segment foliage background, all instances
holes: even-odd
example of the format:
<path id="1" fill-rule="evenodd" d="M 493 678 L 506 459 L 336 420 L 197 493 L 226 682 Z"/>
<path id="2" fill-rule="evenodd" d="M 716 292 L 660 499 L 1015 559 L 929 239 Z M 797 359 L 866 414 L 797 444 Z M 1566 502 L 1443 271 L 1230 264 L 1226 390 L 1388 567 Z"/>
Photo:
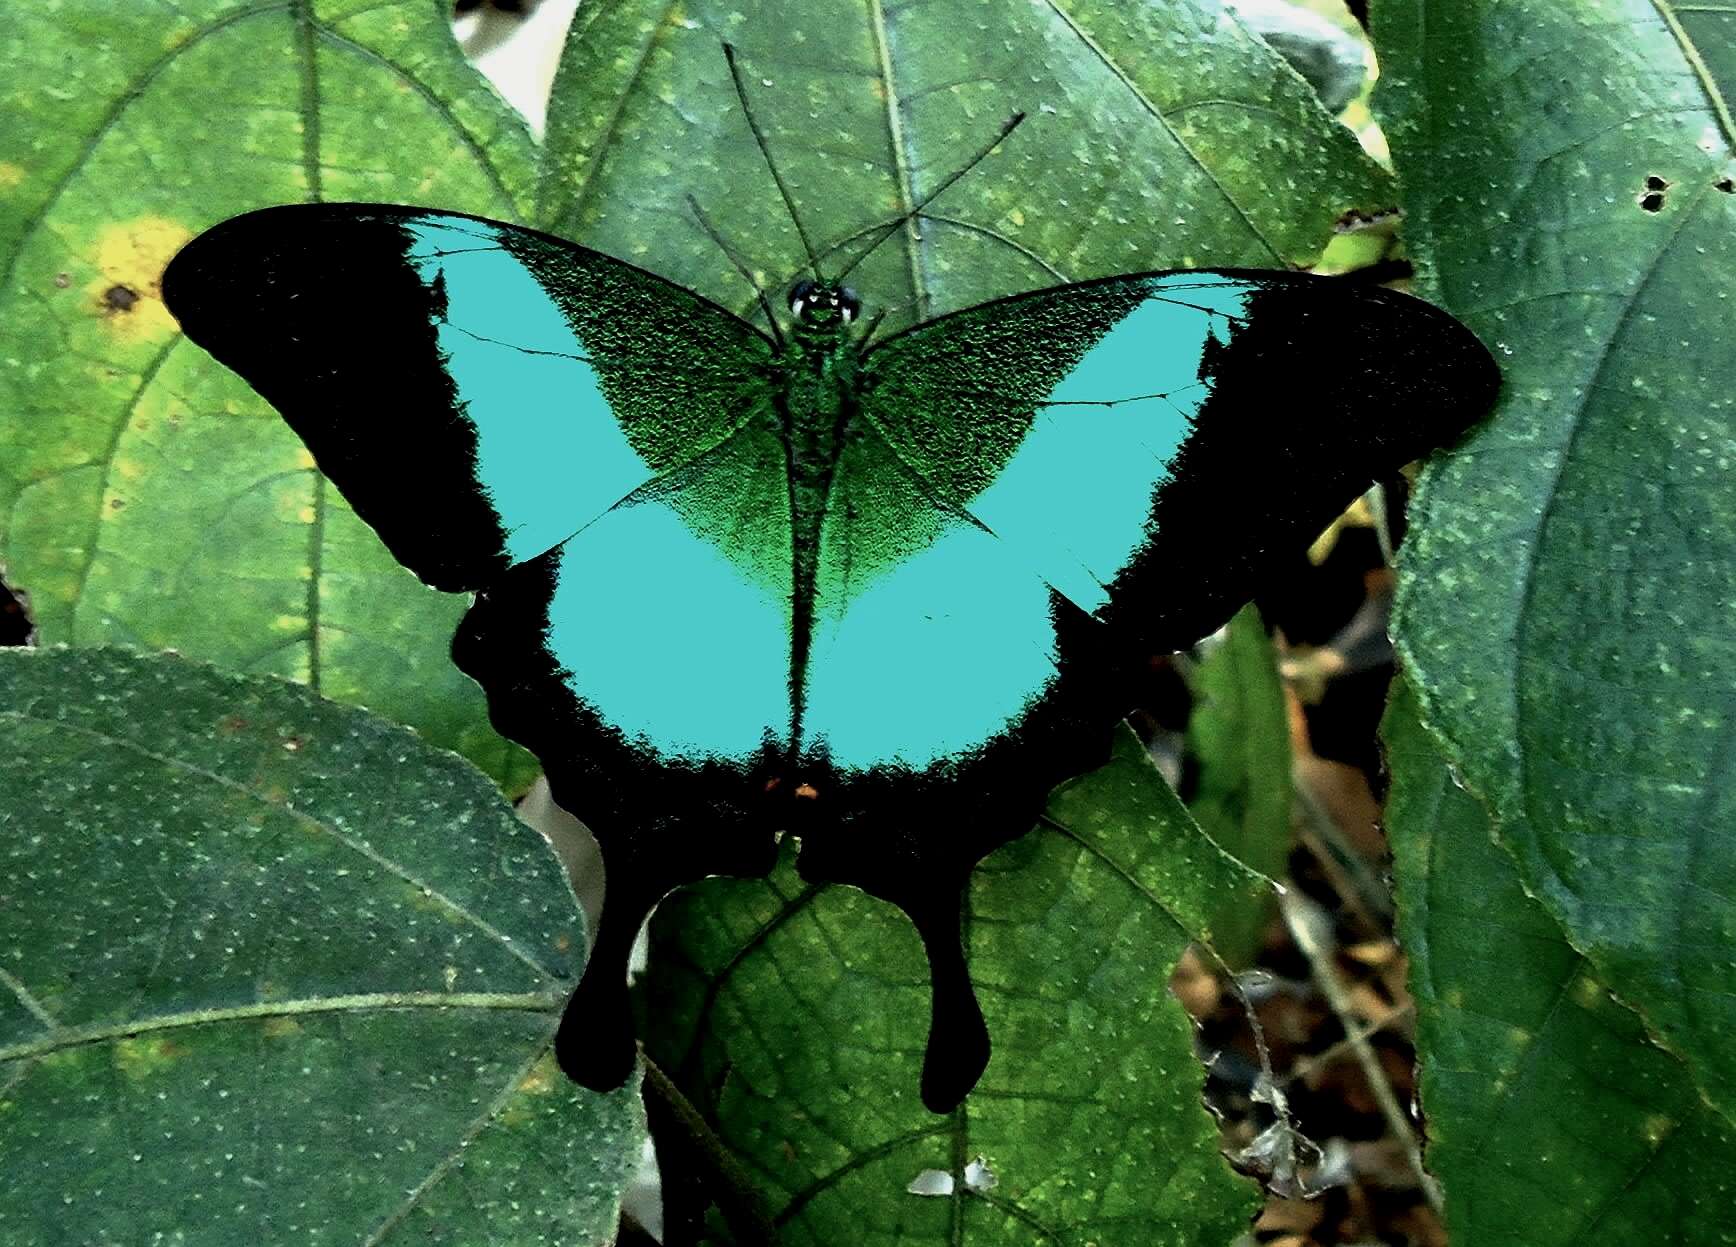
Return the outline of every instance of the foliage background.
<path id="1" fill-rule="evenodd" d="M 657 5 L 597 0 L 577 15 L 540 143 L 461 58 L 439 6 L 419 0 L 208 0 L 164 10 L 90 0 L 46 0 L 10 16 L 0 46 L 0 554 L 45 643 L 75 650 L 11 660 L 0 726 L 17 766 L 0 778 L 0 1242 L 80 1241 L 101 1206 L 148 1210 L 196 1242 L 284 1232 L 259 1197 L 188 1203 L 169 1174 L 243 1178 L 199 1096 L 219 1096 L 218 1050 L 129 1043 L 127 1026 L 270 1039 L 281 985 L 268 970 L 310 954 L 248 941 L 259 914 L 226 899 L 281 843 L 241 807 L 310 819 L 390 864 L 372 900 L 332 901 L 343 866 L 306 858 L 310 913 L 349 949 L 294 998 L 392 1021 L 415 993 L 436 1027 L 468 1015 L 430 959 L 374 962 L 380 900 L 432 861 L 475 881 L 537 870 L 418 842 L 384 796 L 453 764 L 364 717 L 238 675 L 283 677 L 408 725 L 521 792 L 535 765 L 487 729 L 479 695 L 444 658 L 460 603 L 422 589 L 355 520 L 269 408 L 179 337 L 154 288 L 163 263 L 194 232 L 250 206 L 317 198 L 410 201 L 542 224 L 745 306 L 744 290 L 667 186 L 695 194 L 774 285 L 800 252 L 732 104 L 716 43 L 737 42 L 815 232 L 836 243 L 891 217 L 1017 107 L 1037 120 L 863 269 L 859 284 L 910 318 L 1060 279 L 1190 263 L 1345 267 L 1383 254 L 1395 206 L 1419 290 L 1473 325 L 1501 359 L 1507 388 L 1492 420 L 1423 470 L 1404 535 L 1395 633 L 1407 678 L 1386 719 L 1393 790 L 1386 811 L 1435 1189 L 1414 1166 L 1404 966 L 1381 948 L 1390 910 L 1372 820 L 1379 762 L 1357 729 L 1381 691 L 1382 560 L 1339 612 L 1311 609 L 1355 555 L 1400 534 L 1401 482 L 1388 482 L 1372 518 L 1261 598 L 1287 640 L 1279 656 L 1252 615 L 1197 661 L 1155 670 L 1137 745 L 1056 795 L 1044 826 L 989 863 L 973 887 L 972 951 L 1002 1053 L 967 1108 L 943 1123 L 910 1109 L 922 973 L 907 933 L 855 893 L 805 891 L 792 878 L 698 887 L 664 911 L 647 992 L 652 1053 L 705 1123 L 665 1149 L 672 1231 L 733 1241 L 1229 1242 L 1247 1222 L 1254 1191 L 1220 1164 L 1183 1018 L 1162 988 L 1187 939 L 1205 934 L 1240 967 L 1278 1052 L 1281 1098 L 1259 1076 L 1220 975 L 1182 966 L 1232 1151 L 1257 1139 L 1265 1167 L 1332 1188 L 1315 1204 L 1271 1203 L 1255 1233 L 1266 1242 L 1436 1241 L 1435 1205 L 1454 1243 L 1729 1242 L 1736 865 L 1730 842 L 1732 437 L 1736 17 L 1722 6 L 1631 0 L 1375 4 L 1369 31 L 1383 76 L 1345 115 L 1380 119 L 1396 182 L 1241 17 L 1212 4 Z M 586 1141 L 525 1139 L 514 1168 L 550 1165 L 542 1195 L 446 1199 L 479 1131 L 522 1126 L 511 1105 L 548 1087 L 511 1062 L 501 1095 L 428 1130 L 387 1119 L 323 1130 L 298 1179 L 344 1241 L 419 1231 L 474 1241 L 606 1241 L 638 1127 L 627 1099 L 535 1119 Z M 381 1096 L 382 1078 L 449 1079 L 350 1060 L 314 1095 L 242 1117 L 258 1156 Z M 1295 885 L 1265 929 L 1235 868 L 1156 779 L 1165 759 L 1215 842 Z M 420 1148 L 399 1191 L 338 1201 L 323 1174 Z M 428 800 L 445 817 L 499 821 L 499 799 L 476 793 Z M 79 651 L 111 644 L 181 652 L 231 672 Z M 107 993 L 73 988 L 118 951 L 144 954 Z M 497 929 L 525 902 L 492 887 L 478 918 Z M 1306 1118 L 1346 1067 L 1349 1113 Z M 397 963 L 410 978 L 359 992 L 347 978 Z M 1290 1103 L 1327 1150 L 1309 1153 L 1274 1102 Z M 925 1168 L 952 1175 L 948 1197 L 904 1189 Z M 188 870 L 213 835 L 220 867 Z M 188 785 L 246 799 L 193 803 Z M 979 1152 L 997 1184 L 964 1179 Z M 298 784 L 336 803 L 312 814 Z"/>

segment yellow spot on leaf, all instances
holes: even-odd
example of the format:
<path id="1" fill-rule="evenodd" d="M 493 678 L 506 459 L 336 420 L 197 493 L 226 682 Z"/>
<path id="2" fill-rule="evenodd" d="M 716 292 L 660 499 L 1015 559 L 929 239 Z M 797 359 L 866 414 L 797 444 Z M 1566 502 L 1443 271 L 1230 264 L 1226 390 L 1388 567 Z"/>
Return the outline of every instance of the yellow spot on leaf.
<path id="1" fill-rule="evenodd" d="M 25 171 L 22 166 L 11 162 L 0 161 L 0 190 L 9 190 L 21 184 L 26 176 Z"/>
<path id="2" fill-rule="evenodd" d="M 177 325 L 161 301 L 160 276 L 171 257 L 191 238 L 191 231 L 178 222 L 158 217 L 142 217 L 104 227 L 98 234 L 90 259 L 98 276 L 85 287 L 93 308 L 117 336 L 132 341 L 163 341 L 176 331 Z"/>
<path id="3" fill-rule="evenodd" d="M 120 1040 L 113 1047 L 115 1063 L 121 1073 L 130 1079 L 146 1077 L 172 1064 L 184 1053 L 184 1049 L 169 1038 L 147 1036 Z"/>
<path id="4" fill-rule="evenodd" d="M 552 1054 L 546 1054 L 526 1075 L 519 1085 L 519 1092 L 530 1094 L 546 1095 L 554 1090 L 557 1078 L 564 1081 L 564 1075 L 559 1074 Z"/>
<path id="5" fill-rule="evenodd" d="M 294 632 L 305 628 L 305 619 L 299 616 L 289 615 L 278 615 L 273 622 L 273 627 L 279 631 Z"/>
<path id="6" fill-rule="evenodd" d="M 298 447 L 296 453 L 297 466 L 304 469 L 314 469 L 316 465 L 314 457 L 305 447 Z"/>
<path id="7" fill-rule="evenodd" d="M 298 512 L 298 520 L 302 523 L 310 524 L 314 522 L 316 518 L 316 510 L 311 506 L 303 506 Z"/>
<path id="8" fill-rule="evenodd" d="M 264 1036 L 271 1038 L 282 1038 L 292 1036 L 301 1031 L 301 1025 L 291 1017 L 269 1017 L 262 1023 L 261 1030 Z"/>

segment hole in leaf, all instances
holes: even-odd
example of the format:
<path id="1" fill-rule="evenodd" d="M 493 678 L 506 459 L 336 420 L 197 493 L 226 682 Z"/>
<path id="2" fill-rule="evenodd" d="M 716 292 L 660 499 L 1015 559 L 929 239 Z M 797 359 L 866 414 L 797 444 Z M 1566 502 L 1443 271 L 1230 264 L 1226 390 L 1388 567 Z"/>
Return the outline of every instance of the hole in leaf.
<path id="1" fill-rule="evenodd" d="M 933 1168 L 920 1171 L 905 1188 L 907 1193 L 920 1196 L 952 1196 L 959 1180 L 950 1172 Z M 967 1191 L 980 1192 L 992 1190 L 999 1185 L 998 1177 L 988 1165 L 986 1157 L 979 1155 L 966 1164 L 962 1177 L 963 1186 Z"/>
<path id="2" fill-rule="evenodd" d="M 950 1196 L 954 1188 L 954 1180 L 951 1174 L 938 1169 L 924 1169 L 917 1174 L 906 1187 L 907 1193 L 920 1196 Z"/>
<path id="3" fill-rule="evenodd" d="M 1666 199 L 1662 191 L 1648 191 L 1640 196 L 1638 202 L 1642 209 L 1647 212 L 1654 213 L 1661 211 Z"/>
<path id="4" fill-rule="evenodd" d="M 1645 180 L 1645 189 L 1649 191 L 1662 191 L 1668 188 L 1669 183 L 1664 179 L 1656 175 L 1649 175 Z"/>
<path id="5" fill-rule="evenodd" d="M 1736 179 L 1727 176 L 1717 180 L 1714 184 L 1715 189 L 1727 194 L 1736 193 Z"/>

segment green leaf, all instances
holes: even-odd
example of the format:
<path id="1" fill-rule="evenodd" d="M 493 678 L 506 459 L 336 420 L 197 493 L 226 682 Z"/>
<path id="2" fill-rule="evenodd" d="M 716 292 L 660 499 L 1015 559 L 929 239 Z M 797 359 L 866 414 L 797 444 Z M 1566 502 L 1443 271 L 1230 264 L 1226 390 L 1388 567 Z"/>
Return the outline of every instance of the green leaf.
<path id="1" fill-rule="evenodd" d="M 1586 1243 L 1707 1245 L 1731 1241 L 1727 1210 L 1735 1191 L 1736 1131 L 1701 1100 L 1686 1065 L 1649 1041 L 1638 1017 L 1616 999 L 1545 908 L 1524 893 L 1512 858 L 1491 840 L 1487 810 L 1455 782 L 1437 746 L 1419 722 L 1415 695 L 1401 685 L 1382 726 L 1394 780 L 1385 818 L 1393 846 L 1401 938 L 1411 960 L 1411 986 L 1417 1001 L 1422 1104 L 1428 1121 L 1430 1167 L 1444 1183 L 1448 1232 L 1455 1247 L 1570 1247 Z"/>
<path id="2" fill-rule="evenodd" d="M 401 200 L 513 218 L 531 182 L 532 151 L 520 123 L 463 62 L 439 7 L 423 0 L 242 3 L 200 0 L 167 10 L 74 0 L 20 8 L 0 35 L 0 107 L 8 121 L 0 130 L 0 559 L 31 596 L 44 642 L 172 647 L 238 670 L 283 675 L 414 724 L 510 783 L 529 774 L 528 759 L 489 730 L 481 692 L 452 667 L 446 653 L 463 602 L 427 590 L 396 563 L 320 477 L 296 437 L 246 385 L 181 337 L 157 295 L 161 269 L 180 244 L 218 220 L 267 204 L 323 199 Z"/>
<path id="3" fill-rule="evenodd" d="M 1559 0 L 1449 6 L 1384 5 L 1375 29 L 1384 72 L 1379 100 L 1407 197 L 1407 234 L 1434 297 L 1484 336 L 1505 369 L 1504 395 L 1495 418 L 1424 474 L 1405 548 L 1396 638 L 1433 727 L 1472 789 L 1490 800 L 1528 891 L 1539 897 L 1608 983 L 1689 1061 L 1716 1105 L 1736 1114 L 1736 996 L 1728 989 L 1736 929 L 1736 706 L 1729 694 L 1736 663 L 1736 495 L 1729 482 L 1736 451 L 1736 356 L 1728 348 L 1736 256 L 1728 18 L 1655 0 L 1618 0 L 1598 8 Z"/>
<path id="4" fill-rule="evenodd" d="M 1188 750 L 1199 762 L 1197 785 L 1187 809 L 1216 843 L 1247 866 L 1270 877 L 1284 875 L 1291 838 L 1290 810 L 1291 788 L 1289 729 L 1286 702 L 1273 647 L 1257 608 L 1250 604 L 1237 614 L 1195 668 L 1190 684 L 1196 700 L 1187 728 Z M 1233 965 L 1250 964 L 1271 907 L 1269 894 L 1250 906 L 1234 905 L 1218 916 L 1214 946 Z"/>
<path id="5" fill-rule="evenodd" d="M 928 1012 L 926 965 L 911 926 L 894 910 L 849 887 L 805 887 L 786 863 L 766 881 L 709 881 L 666 902 L 654 924 L 649 1008 L 660 1023 L 649 1045 L 757 1177 L 787 1244 L 1227 1243 L 1251 1216 L 1255 1190 L 1229 1172 L 1200 1099 L 1202 1070 L 1190 1047 L 1191 1025 L 1165 986 L 1176 959 L 1232 894 L 1248 904 L 1252 877 L 1199 832 L 1131 733 L 1122 732 L 1110 764 L 1057 790 L 1038 829 L 992 856 L 971 880 L 966 913 L 967 956 L 995 1046 L 986 1075 L 956 1113 L 940 1118 L 924 1110 L 916 1093 Z M 907 1187 L 928 1169 L 954 1176 L 950 1197 L 912 1195 Z M 959 1178 L 979 1155 L 996 1178 L 992 1189 L 971 1189 Z"/>
<path id="6" fill-rule="evenodd" d="M 0 913 L 0 1245 L 83 1241 L 230 1245 L 243 1242 L 524 1243 L 612 1242 L 621 1188 L 637 1157 L 642 1128 L 636 1085 L 604 1097 L 576 1089 L 552 1064 L 551 1037 L 584 949 L 583 921 L 556 857 L 472 767 L 395 726 L 278 681 L 231 677 L 185 660 L 95 649 L 0 654 Z"/>
<path id="7" fill-rule="evenodd" d="M 778 300 L 805 268 L 802 245 L 735 97 L 721 44 L 737 46 L 750 101 L 826 271 L 832 273 L 985 146 L 1015 111 L 1029 114 L 1021 128 L 850 275 L 871 310 L 888 308 L 887 329 L 1018 291 L 1104 275 L 1197 265 L 1302 266 L 1315 261 L 1342 213 L 1390 206 L 1388 182 L 1283 60 L 1213 0 L 1128 5 L 1114 0 L 943 0 L 897 5 L 874 0 L 770 0 L 747 7 L 711 0 L 673 7 L 655 0 L 586 6 L 573 25 L 552 100 L 538 221 L 557 232 L 647 266 L 749 315 L 754 296 L 685 202 L 690 194 Z"/>

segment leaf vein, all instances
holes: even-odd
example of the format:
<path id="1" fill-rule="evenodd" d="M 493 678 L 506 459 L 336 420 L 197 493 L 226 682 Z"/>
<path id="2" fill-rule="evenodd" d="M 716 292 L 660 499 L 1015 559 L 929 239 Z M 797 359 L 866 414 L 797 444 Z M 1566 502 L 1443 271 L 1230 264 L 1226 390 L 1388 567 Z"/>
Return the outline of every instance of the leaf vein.
<path id="1" fill-rule="evenodd" d="M 1103 47 L 1094 40 L 1061 4 L 1060 0 L 1043 0 L 1083 45 L 1129 92 L 1142 109 L 1149 113 L 1207 179 L 1244 225 L 1263 246 L 1274 261 L 1284 264 L 1281 254 L 1227 190 L 1209 166 L 1183 139 L 1156 104 L 1114 61 Z"/>
<path id="2" fill-rule="evenodd" d="M 142 756 L 228 789 L 264 806 L 284 811 L 307 825 L 328 835 L 340 844 L 422 891 L 425 896 L 446 907 L 454 914 L 499 943 L 514 956 L 547 980 L 559 981 L 559 977 L 520 947 L 514 939 L 364 842 L 353 839 L 334 826 L 286 801 L 274 801 L 243 783 L 184 760 L 149 749 L 136 741 L 66 721 L 47 718 L 18 710 L 0 710 L 0 718 L 34 722 L 58 730 L 86 735 L 109 745 L 130 750 Z"/>
<path id="3" fill-rule="evenodd" d="M 0 1063 L 35 1057 L 68 1049 L 135 1037 L 147 1033 L 228 1022 L 329 1013 L 340 1014 L 381 1010 L 460 1009 L 555 1013 L 564 1003 L 564 995 L 544 993 L 517 993 L 377 992 L 256 1002 L 255 1004 L 196 1010 L 92 1026 L 59 1028 L 51 1036 L 0 1047 Z"/>

